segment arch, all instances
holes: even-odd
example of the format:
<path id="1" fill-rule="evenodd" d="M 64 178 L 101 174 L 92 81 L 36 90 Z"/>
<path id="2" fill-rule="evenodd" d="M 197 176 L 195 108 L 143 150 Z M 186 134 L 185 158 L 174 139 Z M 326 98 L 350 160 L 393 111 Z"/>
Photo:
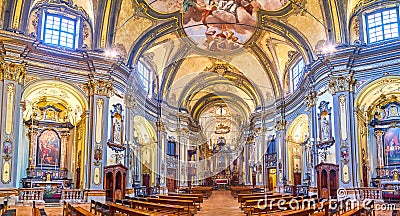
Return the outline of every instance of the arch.
<path id="1" fill-rule="evenodd" d="M 28 118 L 32 110 L 32 103 L 37 102 L 45 98 L 46 100 L 61 104 L 67 108 L 71 108 L 73 112 L 75 112 L 78 117 L 88 108 L 88 100 L 84 92 L 77 87 L 69 83 L 63 81 L 57 80 L 42 80 L 38 81 L 33 81 L 24 87 L 22 95 L 22 100 L 25 102 L 26 110 L 24 111 L 23 118 Z"/>
<path id="2" fill-rule="evenodd" d="M 389 76 L 377 79 L 371 82 L 368 82 L 361 86 L 360 89 L 356 95 L 354 103 L 356 107 L 361 111 L 367 111 L 370 107 L 372 105 L 383 95 L 391 95 L 400 96 L 400 77 L 396 76 Z"/>
<path id="3" fill-rule="evenodd" d="M 138 115 L 134 117 L 134 123 L 135 121 L 134 128 L 135 132 L 136 132 L 135 136 L 137 136 L 141 144 L 148 144 L 156 142 L 156 132 L 155 130 L 149 121 L 143 117 Z"/>
<path id="4" fill-rule="evenodd" d="M 296 143 L 301 143 L 305 141 L 309 136 L 308 123 L 308 117 L 306 114 L 302 114 L 296 118 L 289 127 L 288 130 L 287 136 L 287 140 L 289 140 Z"/>

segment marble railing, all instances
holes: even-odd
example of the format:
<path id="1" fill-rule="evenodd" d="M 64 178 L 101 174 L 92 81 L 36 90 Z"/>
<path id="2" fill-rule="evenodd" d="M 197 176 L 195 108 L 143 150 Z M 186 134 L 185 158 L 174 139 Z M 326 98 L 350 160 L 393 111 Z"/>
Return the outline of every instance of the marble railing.
<path id="1" fill-rule="evenodd" d="M 378 200 L 382 200 L 382 190 L 381 188 L 367 187 L 362 187 L 360 188 L 355 188 L 356 197 L 357 197 L 362 200 L 369 199 Z"/>
<path id="2" fill-rule="evenodd" d="M 64 200 L 71 202 L 80 202 L 84 200 L 84 194 L 83 190 L 77 189 L 64 189 L 62 190 L 61 199 Z"/>
<path id="3" fill-rule="evenodd" d="M 45 189 L 43 188 L 21 188 L 19 189 L 18 190 L 18 197 L 20 201 L 39 200 L 44 200 L 44 193 Z"/>

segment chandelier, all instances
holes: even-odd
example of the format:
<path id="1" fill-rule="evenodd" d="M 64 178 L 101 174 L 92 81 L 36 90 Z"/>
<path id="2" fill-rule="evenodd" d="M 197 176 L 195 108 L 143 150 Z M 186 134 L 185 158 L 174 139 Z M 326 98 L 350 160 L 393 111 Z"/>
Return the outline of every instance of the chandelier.
<path id="1" fill-rule="evenodd" d="M 224 124 L 225 123 L 220 122 L 216 127 L 215 132 L 215 134 L 226 134 L 230 132 L 230 128 L 229 126 Z M 226 115 L 226 111 L 222 108 L 224 107 L 220 106 L 220 110 L 219 108 L 216 113 L 219 114 L 220 114 L 221 120 L 222 122 L 222 118 L 225 113 Z"/>
<path id="2" fill-rule="evenodd" d="M 222 123 L 218 124 L 216 127 L 215 134 L 226 134 L 230 132 L 230 127 Z"/>

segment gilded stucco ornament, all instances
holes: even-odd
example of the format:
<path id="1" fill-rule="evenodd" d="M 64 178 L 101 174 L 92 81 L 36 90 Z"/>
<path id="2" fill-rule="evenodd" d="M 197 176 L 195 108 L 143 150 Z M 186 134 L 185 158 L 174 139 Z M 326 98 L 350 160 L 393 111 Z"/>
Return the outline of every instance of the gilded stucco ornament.
<path id="1" fill-rule="evenodd" d="M 10 80 L 18 82 L 19 84 L 23 84 L 26 76 L 26 65 L 24 64 L 10 63 L 6 62 L 2 57 L 0 60 L 0 80 L 7 79 L 5 80 Z"/>
<path id="2" fill-rule="evenodd" d="M 346 91 L 353 92 L 354 87 L 356 83 L 356 80 L 355 80 L 353 75 L 351 74 L 350 74 L 346 76 L 330 76 L 330 80 L 328 86 L 332 95 L 338 92 L 342 92 Z"/>
<path id="3" fill-rule="evenodd" d="M 287 121 L 284 119 L 280 119 L 282 120 L 277 120 L 274 126 L 275 130 L 277 131 L 284 130 L 286 129 Z"/>
<path id="4" fill-rule="evenodd" d="M 100 80 L 90 79 L 88 82 L 89 94 L 92 95 L 98 95 L 102 96 L 111 97 L 113 93 L 113 86 L 112 81 L 108 80 L 98 79 Z"/>
<path id="5" fill-rule="evenodd" d="M 312 107 L 316 105 L 317 99 L 317 92 L 315 91 L 310 91 L 305 97 L 305 99 L 304 103 L 308 111 L 309 110 L 312 108 Z"/>

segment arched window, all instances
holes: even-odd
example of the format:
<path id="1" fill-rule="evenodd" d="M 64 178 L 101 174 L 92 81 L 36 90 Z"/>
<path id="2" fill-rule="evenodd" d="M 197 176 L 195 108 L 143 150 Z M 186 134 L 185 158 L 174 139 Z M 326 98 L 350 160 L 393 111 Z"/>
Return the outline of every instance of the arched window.
<path id="1" fill-rule="evenodd" d="M 395 38 L 399 38 L 399 7 L 393 7 L 391 8 L 387 8 L 376 10 L 365 15 L 365 35 L 368 43 L 373 43 L 382 41 Z"/>
<path id="2" fill-rule="evenodd" d="M 142 81 L 144 91 L 147 92 L 147 93 L 149 96 L 152 91 L 152 81 L 151 72 L 148 68 L 143 62 L 139 61 L 138 62 L 137 67 L 137 71 L 141 81 Z"/>
<path id="3" fill-rule="evenodd" d="M 295 64 L 294 63 L 290 70 L 291 84 L 291 89 L 292 91 L 296 90 L 296 89 L 301 81 L 303 77 L 304 73 L 304 61 L 301 57 Z"/>

